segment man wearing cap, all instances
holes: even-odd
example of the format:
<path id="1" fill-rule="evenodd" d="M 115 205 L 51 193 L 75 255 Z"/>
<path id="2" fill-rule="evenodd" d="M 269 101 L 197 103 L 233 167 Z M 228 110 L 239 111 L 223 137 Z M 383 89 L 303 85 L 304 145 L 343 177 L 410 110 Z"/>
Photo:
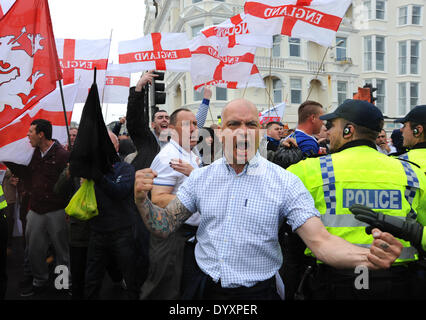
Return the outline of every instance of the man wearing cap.
<path id="1" fill-rule="evenodd" d="M 412 109 L 404 118 L 398 119 L 394 122 L 399 122 L 403 124 L 401 130 L 403 138 L 403 146 L 409 149 L 409 151 L 405 153 L 397 156 L 402 159 L 408 160 L 415 163 L 420 166 L 422 170 L 426 173 L 426 134 L 425 130 L 426 126 L 426 105 L 419 105 Z"/>
<path id="2" fill-rule="evenodd" d="M 383 116 L 380 110 L 369 102 L 360 100 L 346 100 L 332 113 L 321 116 L 320 120 L 328 120 L 326 125 L 331 154 L 318 158 L 309 158 L 289 167 L 287 170 L 297 175 L 314 198 L 315 206 L 321 214 L 321 219 L 329 232 L 361 247 L 367 247 L 373 238 L 364 231 L 366 224 L 355 219 L 349 208 L 354 204 L 361 204 L 383 213 L 405 219 L 412 210 L 426 215 L 426 178 L 422 171 L 412 164 L 389 157 L 377 151 L 375 140 L 383 125 Z M 364 275 L 362 270 L 352 269 L 336 269 L 317 260 L 314 266 L 314 276 L 309 286 L 313 299 L 406 299 L 410 297 L 409 265 L 418 259 L 418 254 L 415 248 L 408 242 L 400 240 L 403 246 L 402 253 L 389 270 L 379 271 L 370 271 Z M 304 254 L 313 256 L 309 249 Z"/>

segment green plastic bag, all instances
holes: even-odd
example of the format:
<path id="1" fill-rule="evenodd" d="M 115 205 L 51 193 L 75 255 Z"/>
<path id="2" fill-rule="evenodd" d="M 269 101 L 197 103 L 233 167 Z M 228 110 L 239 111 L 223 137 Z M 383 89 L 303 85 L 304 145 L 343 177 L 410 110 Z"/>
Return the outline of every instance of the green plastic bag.
<path id="1" fill-rule="evenodd" d="M 93 180 L 85 180 L 75 194 L 74 194 L 65 210 L 68 215 L 76 218 L 80 220 L 88 220 L 93 217 L 98 215 L 98 212 Z"/>

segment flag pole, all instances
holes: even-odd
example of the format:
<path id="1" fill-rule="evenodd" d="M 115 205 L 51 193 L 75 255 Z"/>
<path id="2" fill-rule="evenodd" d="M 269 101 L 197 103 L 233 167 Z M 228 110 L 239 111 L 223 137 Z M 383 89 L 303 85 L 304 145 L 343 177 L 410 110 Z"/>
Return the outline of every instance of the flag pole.
<path id="1" fill-rule="evenodd" d="M 67 117 L 65 103 L 63 91 L 61 80 L 60 79 L 58 80 L 60 91 L 61 97 L 63 110 L 64 114 L 66 131 L 68 140 L 68 148 L 70 151 L 71 145 L 69 130 Z"/>

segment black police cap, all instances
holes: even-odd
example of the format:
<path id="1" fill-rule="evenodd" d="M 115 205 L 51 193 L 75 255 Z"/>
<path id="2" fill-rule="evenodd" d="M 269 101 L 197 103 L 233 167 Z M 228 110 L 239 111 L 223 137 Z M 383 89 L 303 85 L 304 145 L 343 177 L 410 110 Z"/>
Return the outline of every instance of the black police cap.
<path id="1" fill-rule="evenodd" d="M 338 106 L 334 112 L 320 116 L 320 120 L 330 120 L 338 118 L 342 118 L 349 121 L 361 126 L 368 128 L 375 131 L 380 132 L 382 128 L 383 115 L 381 111 L 373 104 L 367 101 L 362 100 L 346 99 L 342 104 Z"/>
<path id="2" fill-rule="evenodd" d="M 406 117 L 396 119 L 395 122 L 404 123 L 409 121 L 413 122 L 422 123 L 426 123 L 426 105 L 419 105 L 415 107 L 405 116 Z"/>

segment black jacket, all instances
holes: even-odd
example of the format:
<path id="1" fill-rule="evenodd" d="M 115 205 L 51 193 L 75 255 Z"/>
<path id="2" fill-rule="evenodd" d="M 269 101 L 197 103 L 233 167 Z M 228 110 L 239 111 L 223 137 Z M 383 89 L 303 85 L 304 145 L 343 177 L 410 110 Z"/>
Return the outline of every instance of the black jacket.
<path id="1" fill-rule="evenodd" d="M 112 172 L 103 176 L 101 180 L 95 183 L 95 192 L 99 215 L 89 220 L 91 230 L 99 232 L 109 232 L 133 226 L 134 225 L 137 212 L 137 208 L 134 202 L 134 188 L 135 170 L 130 164 L 123 162 L 116 162 L 113 166 Z"/>
<path id="2" fill-rule="evenodd" d="M 127 124 L 127 129 L 130 136 L 137 151 L 137 155 L 132 162 L 132 164 L 135 168 L 137 170 L 150 167 L 153 160 L 160 150 L 157 140 L 150 128 L 149 107 L 145 102 L 144 98 L 146 93 L 144 89 L 140 92 L 135 91 L 135 87 L 131 87 L 129 93 L 126 118 Z"/>

